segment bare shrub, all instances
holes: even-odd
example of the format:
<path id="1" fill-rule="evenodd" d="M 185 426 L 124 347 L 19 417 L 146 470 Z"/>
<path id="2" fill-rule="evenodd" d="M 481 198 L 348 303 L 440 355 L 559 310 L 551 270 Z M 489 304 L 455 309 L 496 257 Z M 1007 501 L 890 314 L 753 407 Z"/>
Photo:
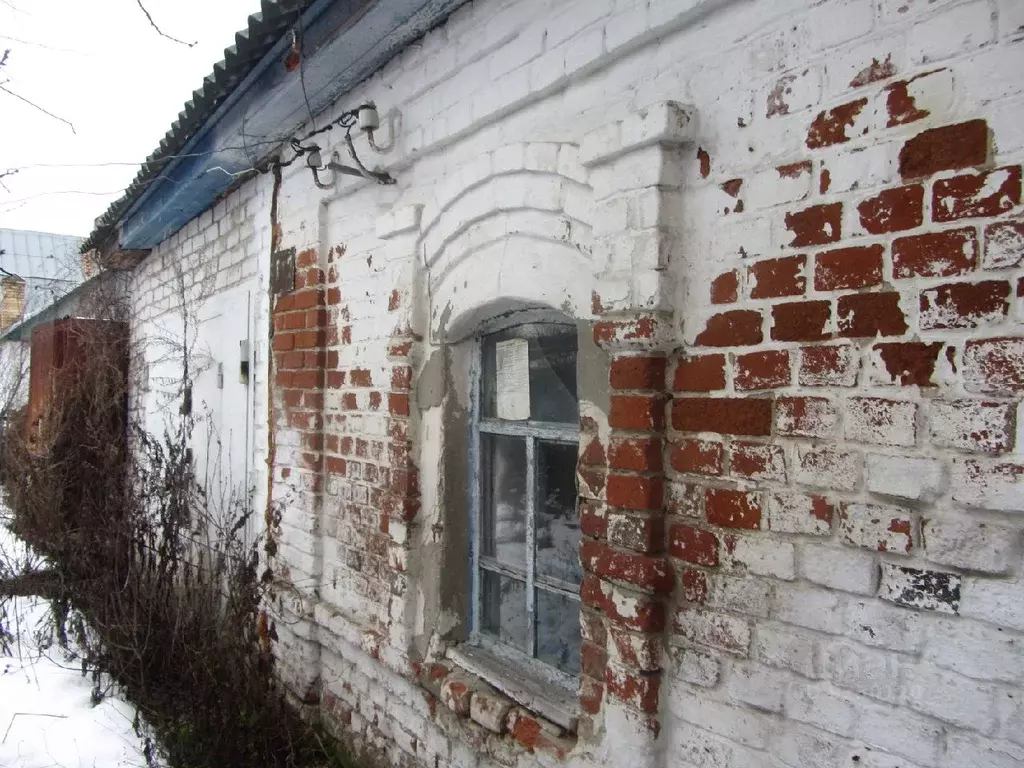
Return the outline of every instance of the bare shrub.
<path id="1" fill-rule="evenodd" d="M 190 439 L 195 420 L 186 414 L 163 436 L 146 434 L 128 418 L 127 349 L 109 327 L 102 332 L 83 332 L 76 367 L 55 389 L 58 394 L 37 424 L 11 418 L 3 443 L 0 472 L 13 518 L 13 530 L 43 558 L 45 565 L 33 574 L 36 592 L 53 600 L 57 636 L 73 635 L 84 673 L 93 674 L 95 699 L 105 695 L 104 675 L 109 675 L 138 707 L 153 759 L 159 754 L 173 766 L 292 766 L 342 764 L 342 759 L 290 706 L 275 678 L 270 644 L 275 628 L 261 611 L 266 589 L 258 542 L 245 541 L 248 504 L 240 501 L 214 514 L 193 473 Z"/>

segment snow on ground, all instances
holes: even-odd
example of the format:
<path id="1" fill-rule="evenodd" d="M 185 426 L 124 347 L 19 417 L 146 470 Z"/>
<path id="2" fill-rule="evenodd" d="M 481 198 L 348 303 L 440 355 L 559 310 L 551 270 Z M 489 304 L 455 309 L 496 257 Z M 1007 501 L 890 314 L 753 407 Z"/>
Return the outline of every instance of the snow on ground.
<path id="1" fill-rule="evenodd" d="M 20 628 L 20 641 L 12 649 L 13 657 L 0 656 L 0 766 L 7 768 L 93 768 L 145 766 L 142 740 L 135 735 L 132 726 L 134 711 L 130 704 L 112 694 L 95 706 L 91 704 L 92 682 L 82 675 L 78 663 L 65 661 L 65 651 L 55 644 L 49 648 L 41 649 L 34 635 L 48 609 L 46 601 L 22 598 L 15 601 L 13 615 L 8 617 L 13 628 Z M 3 513 L 0 509 L 0 556 L 18 551 L 19 543 L 5 527 Z"/>

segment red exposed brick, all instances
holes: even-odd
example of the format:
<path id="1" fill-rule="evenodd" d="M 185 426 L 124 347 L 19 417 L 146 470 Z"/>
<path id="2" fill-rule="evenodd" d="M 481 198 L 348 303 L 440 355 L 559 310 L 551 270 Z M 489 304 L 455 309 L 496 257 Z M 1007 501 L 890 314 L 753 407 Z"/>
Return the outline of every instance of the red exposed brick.
<path id="1" fill-rule="evenodd" d="M 582 677 L 580 681 L 580 687 L 579 700 L 581 709 L 591 715 L 596 715 L 600 710 L 604 692 L 604 685 L 587 677 Z M 529 732 L 521 736 L 519 722 L 530 718 L 520 718 L 516 725 L 516 729 L 512 733 L 513 737 L 526 748 L 532 748 L 534 743 Z M 540 726 L 538 725 L 536 734 L 540 734 Z"/>
<path id="2" fill-rule="evenodd" d="M 333 306 L 339 304 L 341 301 L 341 296 L 340 289 L 336 287 L 330 287 L 327 292 L 327 304 Z"/>
<path id="3" fill-rule="evenodd" d="M 691 440 L 683 440 L 671 445 L 669 460 L 671 467 L 678 472 L 711 475 L 721 475 L 723 468 L 724 449 L 721 443 L 711 441 Z"/>
<path id="4" fill-rule="evenodd" d="M 583 535 L 597 539 L 604 539 L 607 533 L 607 517 L 602 507 L 590 501 L 581 500 L 579 505 L 580 515 L 580 529 Z"/>
<path id="5" fill-rule="evenodd" d="M 298 407 L 301 403 L 303 394 L 301 390 L 285 390 L 283 394 L 284 403 L 288 407 Z"/>
<path id="6" fill-rule="evenodd" d="M 388 393 L 388 407 L 389 413 L 401 416 L 408 416 L 410 412 L 410 400 L 408 394 L 396 393 Z"/>
<path id="7" fill-rule="evenodd" d="M 758 262 L 749 267 L 749 273 L 753 283 L 750 297 L 756 299 L 803 295 L 806 289 L 806 278 L 802 275 L 806 262 L 806 257 L 802 255 L 775 259 L 770 259 Z"/>
<path id="8" fill-rule="evenodd" d="M 359 387 L 367 387 L 372 386 L 372 380 L 371 371 L 364 369 L 352 369 L 349 374 L 349 378 L 352 386 Z"/>
<path id="9" fill-rule="evenodd" d="M 642 472 L 657 472 L 661 470 L 662 462 L 662 442 L 660 438 L 612 438 L 609 454 L 609 464 L 614 469 Z"/>
<path id="10" fill-rule="evenodd" d="M 1021 201 L 1021 166 L 1010 166 L 983 173 L 962 175 L 949 179 L 936 180 L 933 189 L 932 210 L 933 220 L 940 222 L 951 221 L 965 218 L 994 216 L 1010 210 Z"/>
<path id="11" fill-rule="evenodd" d="M 286 312 L 295 309 L 294 302 L 294 296 L 291 294 L 277 296 L 276 304 L 274 309 L 275 313 Z"/>
<path id="12" fill-rule="evenodd" d="M 707 602 L 709 589 L 707 575 L 705 572 L 691 568 L 686 568 L 680 574 L 680 583 L 682 596 L 684 600 L 692 603 L 703 604 Z"/>
<path id="13" fill-rule="evenodd" d="M 656 431 L 661 429 L 664 423 L 664 401 L 660 395 L 642 396 L 613 395 L 611 399 L 611 407 L 609 415 L 609 425 L 614 429 L 641 431 Z"/>
<path id="14" fill-rule="evenodd" d="M 595 678 L 602 678 L 607 664 L 607 653 L 604 648 L 589 642 L 582 642 L 580 650 L 580 672 L 584 675 Z"/>
<path id="15" fill-rule="evenodd" d="M 580 561 L 586 570 L 601 577 L 630 584 L 643 590 L 659 593 L 671 592 L 675 576 L 666 557 L 644 555 L 618 550 L 604 543 L 590 540 L 583 540 L 580 545 Z"/>
<path id="16" fill-rule="evenodd" d="M 629 673 L 609 666 L 605 672 L 606 691 L 620 700 L 629 704 L 644 712 L 651 714 L 657 713 L 658 709 L 660 685 L 661 680 L 660 676 Z"/>
<path id="17" fill-rule="evenodd" d="M 688 391 L 692 392 L 721 390 L 725 388 L 725 356 L 721 354 L 708 355 L 683 358 L 678 361 L 674 377 L 673 388 L 677 391 Z"/>
<path id="18" fill-rule="evenodd" d="M 616 358 L 612 361 L 610 371 L 610 384 L 613 389 L 622 390 L 660 390 L 664 387 L 666 362 L 664 357 L 652 357 L 630 356 Z"/>
<path id="19" fill-rule="evenodd" d="M 672 418 L 673 427 L 681 431 L 747 435 L 770 435 L 772 416 L 772 401 L 767 399 L 751 398 L 679 398 L 673 403 Z"/>
<path id="20" fill-rule="evenodd" d="M 811 124 L 805 144 L 812 149 L 820 148 L 849 141 L 848 129 L 852 128 L 857 118 L 868 102 L 867 98 L 862 98 L 819 113 Z M 866 127 L 861 133 L 867 133 Z"/>
<path id="21" fill-rule="evenodd" d="M 712 281 L 710 291 L 711 303 L 714 304 L 734 303 L 738 298 L 738 283 L 739 273 L 735 269 L 721 274 Z"/>
<path id="22" fill-rule="evenodd" d="M 712 489 L 706 489 L 705 498 L 706 514 L 708 522 L 714 525 L 724 527 L 756 530 L 760 528 L 761 510 L 760 505 L 755 494 L 728 489 Z"/>
<path id="23" fill-rule="evenodd" d="M 701 147 L 698 148 L 697 156 L 699 163 L 699 171 L 702 178 L 707 178 L 710 173 L 710 155 Z"/>
<path id="24" fill-rule="evenodd" d="M 324 386 L 325 372 L 322 370 L 303 370 L 292 373 L 292 386 L 301 389 L 311 389 Z"/>
<path id="25" fill-rule="evenodd" d="M 879 285 L 882 280 L 884 246 L 880 245 L 842 248 L 817 254 L 815 261 L 814 286 L 817 291 L 828 291 L 848 289 L 855 289 Z"/>
<path id="26" fill-rule="evenodd" d="M 1003 337 L 967 341 L 963 357 L 963 374 L 968 390 L 997 394 L 1014 394 L 1024 392 L 1024 338 Z"/>
<path id="27" fill-rule="evenodd" d="M 412 369 L 408 366 L 398 366 L 392 369 L 391 376 L 391 388 L 397 390 L 410 389 L 412 382 Z"/>
<path id="28" fill-rule="evenodd" d="M 912 229 L 923 224 L 924 187 L 918 184 L 884 190 L 877 195 L 862 202 L 858 206 L 861 225 L 869 234 L 882 234 Z"/>
<path id="29" fill-rule="evenodd" d="M 295 340 L 295 347 L 301 349 L 305 349 L 323 346 L 325 335 L 322 330 L 308 330 L 298 332 L 294 334 Z"/>
<path id="30" fill-rule="evenodd" d="M 791 382 L 791 369 L 789 352 L 784 350 L 772 350 L 737 356 L 736 361 L 736 374 L 733 383 L 738 391 L 762 390 L 788 386 Z"/>
<path id="31" fill-rule="evenodd" d="M 716 566 L 719 562 L 719 541 L 716 535 L 709 531 L 698 529 L 688 525 L 676 525 L 671 528 L 669 535 L 669 553 L 673 556 L 691 563 L 704 566 Z"/>
<path id="32" fill-rule="evenodd" d="M 908 327 L 903 313 L 899 306 L 899 294 L 894 292 L 887 293 L 866 293 L 841 296 L 838 300 L 837 311 L 839 335 L 852 338 L 881 336 L 893 336 L 905 334 Z"/>
<path id="33" fill-rule="evenodd" d="M 714 315 L 708 319 L 705 328 L 695 339 L 695 344 L 699 346 L 710 346 L 714 347 L 751 345 L 761 343 L 763 339 L 762 330 L 762 318 L 759 312 L 751 310 L 733 310 Z"/>
<path id="34" fill-rule="evenodd" d="M 812 163 L 808 160 L 777 166 L 776 170 L 780 178 L 789 178 L 796 179 L 805 174 L 811 174 L 812 170 Z"/>
<path id="35" fill-rule="evenodd" d="M 777 304 L 772 307 L 773 325 L 771 329 L 771 339 L 779 341 L 816 341 L 830 338 L 832 334 L 824 330 L 831 316 L 831 303 L 827 301 L 808 301 Z"/>
<path id="36" fill-rule="evenodd" d="M 333 475 L 344 476 L 347 468 L 345 459 L 329 456 L 326 459 L 326 468 L 328 473 Z"/>
<path id="37" fill-rule="evenodd" d="M 730 464 L 731 474 L 735 476 L 758 480 L 772 480 L 780 482 L 786 482 L 786 470 L 784 452 L 782 446 L 769 444 L 738 442 L 733 442 L 731 449 L 731 460 Z"/>
<path id="38" fill-rule="evenodd" d="M 924 330 L 951 328 L 975 328 L 1002 320 L 1008 312 L 1011 287 L 1009 281 L 985 281 L 977 283 L 956 283 L 943 285 L 923 291 L 920 296 L 920 327 Z"/>
<path id="39" fill-rule="evenodd" d="M 645 632 L 660 632 L 664 629 L 666 616 L 664 602 L 661 598 L 639 595 L 631 596 L 630 603 L 624 612 L 620 612 L 619 607 L 609 594 L 606 594 L 600 578 L 591 573 L 585 573 L 580 589 L 581 601 L 587 606 L 604 611 L 607 616 L 622 626 Z M 612 587 L 607 586 L 609 593 Z"/>
<path id="40" fill-rule="evenodd" d="M 599 437 L 596 436 L 591 439 L 579 460 L 582 465 L 587 466 L 606 466 L 607 462 L 606 453 L 603 445 Z"/>
<path id="41" fill-rule="evenodd" d="M 894 75 L 896 71 L 895 66 L 892 61 L 892 54 L 887 54 L 884 60 L 881 61 L 877 58 L 873 58 L 870 64 L 863 69 L 853 78 L 849 84 L 849 88 L 859 88 L 874 82 L 878 82 Z"/>
<path id="42" fill-rule="evenodd" d="M 974 228 L 965 228 L 896 239 L 892 244 L 893 276 L 897 279 L 916 277 L 944 277 L 965 274 L 975 269 L 977 262 L 977 237 Z"/>
<path id="43" fill-rule="evenodd" d="M 295 338 L 294 334 L 286 333 L 275 334 L 273 341 L 273 349 L 276 351 L 284 351 L 293 350 L 295 343 Z"/>
<path id="44" fill-rule="evenodd" d="M 654 337 L 657 323 L 656 318 L 649 316 L 639 316 L 627 320 L 601 321 L 594 324 L 593 333 L 595 343 L 601 345 L 648 340 Z"/>
<path id="45" fill-rule="evenodd" d="M 342 410 L 357 410 L 357 402 L 355 393 L 349 392 L 342 395 Z"/>
<path id="46" fill-rule="evenodd" d="M 642 477 L 631 475 L 610 474 L 608 478 L 607 485 L 607 501 L 609 505 L 636 510 L 650 510 L 661 509 L 663 502 L 663 481 L 656 477 Z"/>
<path id="47" fill-rule="evenodd" d="M 850 345 L 838 345 L 836 346 L 814 346 L 802 348 L 798 378 L 801 385 L 806 386 L 855 386 L 859 367 L 858 349 Z"/>
<path id="48" fill-rule="evenodd" d="M 318 254 L 316 249 L 306 249 L 297 254 L 295 263 L 297 268 L 303 269 L 317 265 L 318 260 Z"/>
<path id="49" fill-rule="evenodd" d="M 345 385 L 346 377 L 346 372 L 332 370 L 327 373 L 327 384 L 329 388 L 338 389 Z"/>
<path id="50" fill-rule="evenodd" d="M 887 127 L 894 127 L 898 125 L 908 124 L 927 117 L 931 112 L 926 109 L 922 109 L 917 105 L 916 100 L 910 93 L 909 85 L 918 79 L 930 77 L 944 70 L 935 70 L 930 72 L 923 73 L 907 80 L 899 81 L 886 86 L 888 119 Z"/>
<path id="51" fill-rule="evenodd" d="M 315 307 L 324 305 L 324 293 L 322 289 L 312 289 L 295 292 L 292 296 L 293 298 L 293 307 L 296 309 L 310 309 Z"/>
<path id="52" fill-rule="evenodd" d="M 305 327 L 313 329 L 325 326 L 328 322 L 328 313 L 326 309 L 321 308 L 319 309 L 307 310 L 305 313 Z"/>
<path id="53" fill-rule="evenodd" d="M 917 342 L 875 344 L 873 348 L 882 360 L 892 383 L 902 386 L 933 386 L 932 378 L 937 360 L 943 346 L 942 342 L 929 343 Z"/>
<path id="54" fill-rule="evenodd" d="M 900 151 L 899 160 L 899 170 L 902 178 L 907 179 L 929 176 L 943 170 L 953 170 L 983 165 L 987 162 L 989 141 L 988 127 L 984 120 L 973 120 L 968 122 L 926 130 L 906 142 Z"/>
<path id="55" fill-rule="evenodd" d="M 794 247 L 800 247 L 826 245 L 838 241 L 842 238 L 842 203 L 836 203 L 813 206 L 803 210 L 785 214 L 785 224 L 787 229 L 793 233 L 793 239 L 790 245 Z"/>

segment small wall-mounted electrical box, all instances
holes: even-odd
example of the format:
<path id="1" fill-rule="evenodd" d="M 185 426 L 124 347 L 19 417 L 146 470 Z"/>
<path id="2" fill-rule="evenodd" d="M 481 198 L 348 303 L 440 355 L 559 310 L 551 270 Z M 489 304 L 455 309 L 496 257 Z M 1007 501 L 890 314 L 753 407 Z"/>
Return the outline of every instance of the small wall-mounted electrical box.
<path id="1" fill-rule="evenodd" d="M 239 341 L 240 349 L 239 380 L 242 384 L 248 385 L 250 372 L 250 344 L 248 339 L 244 339 Z"/>

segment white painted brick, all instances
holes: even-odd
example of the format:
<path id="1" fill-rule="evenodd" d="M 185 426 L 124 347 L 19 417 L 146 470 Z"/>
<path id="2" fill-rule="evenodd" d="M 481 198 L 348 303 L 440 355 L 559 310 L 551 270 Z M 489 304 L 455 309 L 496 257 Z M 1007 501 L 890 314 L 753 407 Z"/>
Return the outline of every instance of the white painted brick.
<path id="1" fill-rule="evenodd" d="M 719 608 L 762 618 L 768 615 L 773 592 L 773 584 L 765 579 L 746 577 L 734 577 L 719 573 L 712 576 L 707 603 L 710 608 Z"/>
<path id="2" fill-rule="evenodd" d="M 933 562 L 964 569 L 997 574 L 1007 572 L 1018 559 L 1021 534 L 1019 530 L 967 519 L 949 519 L 931 518 L 922 521 L 922 536 L 926 557 Z"/>
<path id="3" fill-rule="evenodd" d="M 812 181 L 811 168 L 788 170 L 783 173 L 773 168 L 751 176 L 745 180 L 740 192 L 740 196 L 744 203 L 744 210 L 754 210 L 792 202 L 803 199 L 810 193 Z"/>
<path id="4" fill-rule="evenodd" d="M 914 541 L 912 512 L 902 507 L 852 503 L 846 503 L 841 506 L 839 529 L 844 542 L 867 549 L 900 554 L 907 554 L 912 550 Z"/>
<path id="5" fill-rule="evenodd" d="M 771 751 L 782 764 L 792 766 L 808 766 L 808 768 L 824 768 L 831 765 L 837 765 L 844 747 L 841 741 L 821 731 L 791 724 L 780 733 L 773 744 Z"/>
<path id="6" fill-rule="evenodd" d="M 861 459 L 858 453 L 843 451 L 827 446 L 819 448 L 800 445 L 797 452 L 797 467 L 795 476 L 798 483 L 813 487 L 841 490 L 854 490 L 859 483 L 861 468 Z"/>
<path id="7" fill-rule="evenodd" d="M 890 751 L 926 765 L 936 765 L 942 750 L 943 727 L 934 720 L 902 709 L 877 704 L 861 705 L 860 712 L 854 735 L 869 745 Z M 953 763 L 949 765 L 967 765 L 970 763 Z"/>
<path id="8" fill-rule="evenodd" d="M 927 633 L 923 658 L 938 666 L 955 671 L 960 674 L 974 679 L 1016 682 L 1024 679 L 1024 636 L 988 625 L 963 619 L 940 621 Z M 918 615 L 903 611 L 908 615 Z"/>
<path id="9" fill-rule="evenodd" d="M 730 559 L 746 568 L 748 572 L 763 576 L 772 576 L 786 580 L 792 580 L 795 576 L 795 546 L 790 542 L 771 539 L 760 536 L 738 537 Z"/>
<path id="10" fill-rule="evenodd" d="M 845 621 L 845 634 L 862 644 L 895 651 L 908 652 L 917 652 L 925 640 L 925 627 L 920 613 L 892 606 L 878 600 L 856 600 L 848 605 Z"/>
<path id="11" fill-rule="evenodd" d="M 912 709 L 960 727 L 987 732 L 991 731 L 995 724 L 994 703 L 996 690 L 993 686 L 969 680 L 958 675 L 923 665 L 911 665 L 906 669 L 905 700 Z"/>
<path id="12" fill-rule="evenodd" d="M 933 401 L 930 411 L 930 441 L 935 446 L 975 452 L 1000 453 L 1012 448 L 1014 441 L 1014 411 L 1012 405 L 972 400 Z"/>
<path id="13" fill-rule="evenodd" d="M 754 650 L 754 656 L 758 661 L 771 666 L 790 670 L 806 677 L 817 677 L 819 650 L 818 637 L 812 633 L 780 624 L 761 623 L 757 626 Z"/>
<path id="14" fill-rule="evenodd" d="M 951 484 L 953 499 L 968 506 L 1015 512 L 1024 512 L 1024 474 L 1017 463 L 992 463 L 959 458 L 954 458 L 952 463 Z"/>
<path id="15" fill-rule="evenodd" d="M 831 0 L 812 9 L 806 20 L 806 33 L 813 42 L 815 49 L 825 49 L 837 46 L 864 35 L 871 31 L 874 21 L 874 9 L 870 4 L 855 0 Z"/>
<path id="16" fill-rule="evenodd" d="M 767 744 L 774 727 L 775 719 L 746 707 L 739 707 L 712 700 L 691 691 L 680 685 L 671 687 L 669 694 L 668 707 L 673 717 L 692 724 L 734 741 L 757 748 L 764 748 Z"/>
<path id="17" fill-rule="evenodd" d="M 959 732 L 951 732 L 947 744 L 946 766 L 970 766 L 974 768 L 1018 768 L 1024 761 L 1024 747 L 1003 741 L 999 742 L 978 737 L 974 734 Z"/>
<path id="18" fill-rule="evenodd" d="M 962 615 L 988 622 L 997 626 L 1020 630 L 1024 630 L 1024 582 L 1015 579 L 1007 581 L 970 577 L 963 580 L 963 597 L 960 611 Z"/>
<path id="19" fill-rule="evenodd" d="M 802 576 L 812 582 L 834 589 L 865 595 L 874 594 L 877 587 L 878 575 L 878 567 L 875 556 L 869 553 L 815 544 L 802 544 L 800 555 L 800 570 Z"/>
<path id="20" fill-rule="evenodd" d="M 817 104 L 821 96 L 821 70 L 813 66 L 805 66 L 779 76 L 770 81 L 767 88 L 760 94 L 759 102 L 761 113 L 769 119 L 780 115 L 797 114 Z"/>
<path id="21" fill-rule="evenodd" d="M 784 696 L 788 675 L 777 670 L 756 664 L 732 664 L 728 674 L 725 691 L 732 700 L 741 702 L 761 711 L 782 712 Z"/>
<path id="22" fill-rule="evenodd" d="M 845 603 L 840 596 L 828 590 L 801 584 L 791 585 L 779 585 L 776 590 L 775 601 L 771 616 L 779 621 L 833 634 L 842 633 Z"/>
<path id="23" fill-rule="evenodd" d="M 868 454 L 866 458 L 867 489 L 873 493 L 900 498 L 916 500 L 930 500 L 939 495 L 945 484 L 945 475 L 942 462 L 936 459 L 878 454 Z"/>
<path id="24" fill-rule="evenodd" d="M 857 715 L 857 706 L 823 685 L 817 684 L 794 683 L 785 691 L 785 708 L 786 716 L 838 735 L 849 736 L 852 732 Z"/>
<path id="25" fill-rule="evenodd" d="M 852 398 L 846 401 L 846 417 L 844 421 L 844 434 L 848 440 L 882 445 L 905 446 L 914 446 L 916 442 L 916 422 L 917 408 L 916 404 L 908 401 L 897 401 L 869 397 L 865 398 Z"/>
<path id="26" fill-rule="evenodd" d="M 780 533 L 791 533 L 827 536 L 831 531 L 832 506 L 822 497 L 791 493 L 770 493 L 765 495 L 763 508 L 766 518 L 764 524 L 768 530 Z"/>
<path id="27" fill-rule="evenodd" d="M 720 662 L 714 655 L 690 648 L 671 648 L 669 653 L 673 663 L 669 670 L 686 682 L 703 687 L 714 687 L 720 679 Z"/>
<path id="28" fill-rule="evenodd" d="M 839 640 L 831 643 L 823 649 L 823 671 L 826 678 L 836 685 L 878 699 L 892 703 L 898 702 L 901 688 L 900 677 L 904 663 L 898 654 L 867 648 L 851 642 Z"/>
<path id="29" fill-rule="evenodd" d="M 987 44 L 995 38 L 995 24 L 990 3 L 985 0 L 977 1 L 956 6 L 940 14 L 928 18 L 913 26 L 908 33 L 908 59 L 915 64 L 923 64 L 942 60 L 951 56 L 962 54 Z"/>

